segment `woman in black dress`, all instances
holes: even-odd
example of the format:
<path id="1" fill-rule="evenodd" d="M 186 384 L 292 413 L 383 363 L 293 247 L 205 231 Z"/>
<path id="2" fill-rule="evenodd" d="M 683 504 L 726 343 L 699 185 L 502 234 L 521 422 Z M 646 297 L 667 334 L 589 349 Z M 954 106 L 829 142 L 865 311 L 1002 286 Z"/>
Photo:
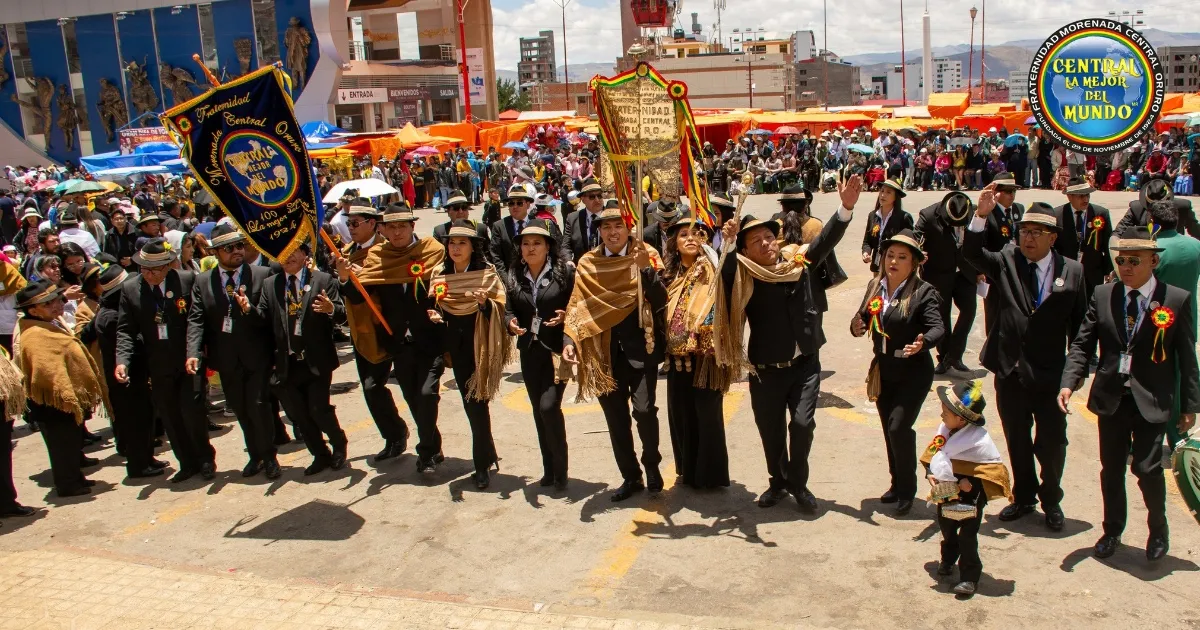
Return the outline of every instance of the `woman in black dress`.
<path id="1" fill-rule="evenodd" d="M 860 307 L 851 320 L 851 334 L 858 338 L 871 331 L 875 355 L 871 365 L 868 381 L 868 396 L 875 399 L 883 430 L 892 485 L 880 500 L 884 503 L 897 503 L 897 516 L 909 513 L 917 490 L 915 422 L 933 381 L 934 363 L 929 351 L 937 345 L 945 333 L 936 288 L 920 279 L 916 272 L 925 256 L 912 232 L 906 229 L 881 243 L 881 269 L 869 283 Z"/>
<path id="2" fill-rule="evenodd" d="M 882 250 L 882 243 L 903 230 L 911 231 L 914 227 L 914 221 L 911 215 L 903 210 L 901 201 L 906 194 L 901 185 L 897 182 L 889 179 L 884 181 L 880 187 L 875 208 L 868 216 L 862 247 L 862 260 L 869 265 L 873 274 L 879 270 Z"/>
<path id="3" fill-rule="evenodd" d="M 503 367 L 511 357 L 511 343 L 503 329 L 503 312 L 506 296 L 502 279 L 484 257 L 484 245 L 471 221 L 455 220 L 448 231 L 447 254 L 440 274 L 435 272 L 428 288 L 436 307 L 428 312 L 431 323 L 445 325 L 444 348 L 450 357 L 454 375 L 471 429 L 474 466 L 473 480 L 478 489 L 486 489 L 490 484 L 489 471 L 494 464 L 498 468 L 498 459 L 491 430 L 489 402 L 498 390 Z"/>
<path id="4" fill-rule="evenodd" d="M 561 406 L 570 370 L 561 360 L 565 311 L 574 286 L 574 271 L 560 255 L 560 243 L 546 221 L 536 219 L 528 222 L 519 236 L 520 255 L 514 258 L 508 277 L 509 292 L 505 315 L 506 327 L 517 339 L 522 375 L 532 408 L 542 456 L 544 473 L 539 483 L 542 487 L 554 486 L 557 491 L 567 487 L 568 454 L 564 418 Z"/>

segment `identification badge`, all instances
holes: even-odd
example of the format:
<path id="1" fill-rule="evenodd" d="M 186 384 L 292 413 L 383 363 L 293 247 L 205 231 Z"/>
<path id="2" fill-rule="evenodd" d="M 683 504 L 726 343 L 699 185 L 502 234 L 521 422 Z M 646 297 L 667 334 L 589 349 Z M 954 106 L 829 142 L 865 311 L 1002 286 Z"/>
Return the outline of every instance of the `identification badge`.
<path id="1" fill-rule="evenodd" d="M 223 318 L 221 331 L 224 333 L 231 333 L 233 326 L 233 321 L 231 317 L 227 316 Z"/>
<path id="2" fill-rule="evenodd" d="M 1125 353 L 1121 353 L 1119 360 L 1119 374 L 1124 375 L 1130 375 L 1131 373 L 1132 355 Z"/>
<path id="3" fill-rule="evenodd" d="M 530 330 L 534 335 L 538 334 L 542 320 L 538 317 L 534 317 L 531 322 Z"/>
<path id="4" fill-rule="evenodd" d="M 168 340 L 168 328 L 167 324 L 157 324 L 158 338 L 160 340 Z"/>
<path id="5" fill-rule="evenodd" d="M 3 291 L 5 287 L 4 283 L 2 282 L 0 282 L 0 291 Z"/>
<path id="6" fill-rule="evenodd" d="M 1060 288 L 1064 286 L 1065 286 L 1065 282 L 1063 278 L 1060 277 L 1055 279 L 1054 284 L 1055 286 Z"/>
<path id="7" fill-rule="evenodd" d="M 301 320 L 298 318 L 294 326 L 293 333 L 294 336 L 300 337 L 302 329 Z"/>

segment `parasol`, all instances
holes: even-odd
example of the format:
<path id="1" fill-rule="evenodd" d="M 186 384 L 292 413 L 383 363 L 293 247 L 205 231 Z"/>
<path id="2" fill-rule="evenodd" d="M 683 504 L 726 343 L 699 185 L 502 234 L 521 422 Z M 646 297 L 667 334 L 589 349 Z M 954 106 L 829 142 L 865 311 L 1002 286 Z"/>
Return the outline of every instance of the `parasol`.
<path id="1" fill-rule="evenodd" d="M 847 150 L 861 153 L 869 155 L 875 153 L 874 149 L 870 146 L 859 143 L 854 143 L 847 146 Z"/>
<path id="2" fill-rule="evenodd" d="M 509 149 L 513 149 L 528 150 L 529 146 L 525 142 L 517 141 L 511 141 L 505 144 L 504 144 L 502 148 Z"/>
<path id="3" fill-rule="evenodd" d="M 80 179 L 70 179 L 62 181 L 54 186 L 54 194 L 63 194 L 69 187 L 74 185 L 84 180 Z"/>
<path id="4" fill-rule="evenodd" d="M 41 191 L 49 189 L 54 188 L 60 183 L 52 179 L 50 180 L 44 180 L 39 182 L 31 188 L 34 191 Z"/>
<path id="5" fill-rule="evenodd" d="M 1026 136 L 1022 134 L 1010 134 L 1005 138 L 1004 147 L 1013 147 L 1022 142 L 1028 144 L 1028 140 Z"/>
<path id="6" fill-rule="evenodd" d="M 777 128 L 773 131 L 777 135 L 797 135 L 801 134 L 801 131 L 795 127 L 786 125 Z"/>
<path id="7" fill-rule="evenodd" d="M 74 183 L 65 189 L 64 193 L 69 195 L 93 192 L 104 192 L 107 190 L 100 182 L 90 181 L 78 180 Z"/>
<path id="8" fill-rule="evenodd" d="M 765 129 L 758 128 L 747 131 L 745 135 L 772 135 L 772 131 Z"/>
<path id="9" fill-rule="evenodd" d="M 397 193 L 397 189 L 383 181 L 372 178 L 344 181 L 334 185 L 327 193 L 322 200 L 323 203 L 334 204 L 349 190 L 357 190 L 358 196 L 368 198 Z"/>
<path id="10" fill-rule="evenodd" d="M 418 148 L 411 152 L 412 155 L 422 157 L 434 155 L 438 155 L 439 151 L 435 148 L 429 145 L 425 145 Z"/>

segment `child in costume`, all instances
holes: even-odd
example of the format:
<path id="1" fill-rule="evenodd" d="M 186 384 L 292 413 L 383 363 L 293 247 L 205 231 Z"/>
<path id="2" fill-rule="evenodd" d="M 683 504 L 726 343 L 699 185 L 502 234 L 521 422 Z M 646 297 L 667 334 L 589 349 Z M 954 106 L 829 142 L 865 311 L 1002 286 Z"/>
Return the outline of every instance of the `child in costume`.
<path id="1" fill-rule="evenodd" d="M 968 598 L 974 594 L 982 572 L 977 536 L 986 504 L 989 499 L 1002 497 L 1011 498 L 1009 474 L 994 443 L 984 426 L 985 422 L 982 412 L 986 404 L 982 392 L 982 381 L 974 381 L 936 388 L 942 404 L 941 423 L 936 434 L 919 460 L 926 465 L 928 479 L 932 487 L 929 500 L 937 505 L 938 523 L 943 535 L 938 576 L 951 576 L 957 561 L 959 568 L 959 581 L 952 592 Z"/>

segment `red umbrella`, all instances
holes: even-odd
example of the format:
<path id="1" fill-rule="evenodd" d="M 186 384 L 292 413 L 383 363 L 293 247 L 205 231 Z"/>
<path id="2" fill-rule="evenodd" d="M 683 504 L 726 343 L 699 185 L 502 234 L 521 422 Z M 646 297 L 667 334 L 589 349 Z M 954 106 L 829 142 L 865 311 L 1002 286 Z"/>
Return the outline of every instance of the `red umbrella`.
<path id="1" fill-rule="evenodd" d="M 792 126 L 785 126 L 787 125 L 776 128 L 773 132 L 777 135 L 797 135 L 802 134 L 800 130 Z"/>
<path id="2" fill-rule="evenodd" d="M 439 151 L 435 148 L 431 146 L 427 145 L 418 148 L 412 152 L 413 155 L 425 157 L 423 156 L 439 155 Z"/>

